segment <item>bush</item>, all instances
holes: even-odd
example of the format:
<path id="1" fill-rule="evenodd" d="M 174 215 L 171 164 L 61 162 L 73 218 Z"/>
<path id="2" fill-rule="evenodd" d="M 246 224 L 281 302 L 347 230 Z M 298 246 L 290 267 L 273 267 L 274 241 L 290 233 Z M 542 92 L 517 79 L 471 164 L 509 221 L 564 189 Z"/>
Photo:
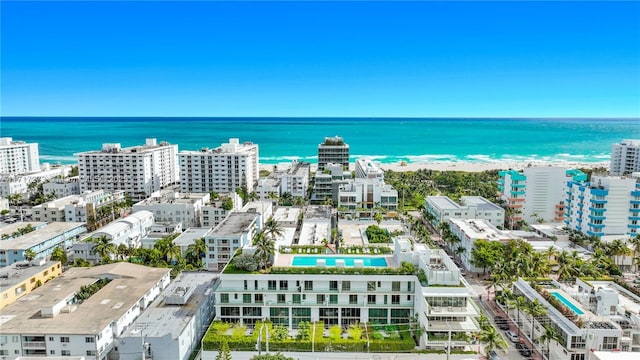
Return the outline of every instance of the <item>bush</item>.
<path id="1" fill-rule="evenodd" d="M 288 328 L 284 326 L 276 325 L 272 330 L 270 333 L 274 341 L 281 341 L 289 339 L 289 332 Z"/>
<path id="2" fill-rule="evenodd" d="M 337 340 L 341 338 L 342 330 L 341 326 L 337 325 L 334 325 L 330 327 L 329 332 L 329 338 L 332 340 Z"/>
<path id="3" fill-rule="evenodd" d="M 384 336 L 379 332 L 375 332 L 372 337 L 375 340 L 383 340 L 384 338 Z"/>
<path id="4" fill-rule="evenodd" d="M 244 326 L 239 324 L 237 324 L 233 327 L 232 332 L 232 339 L 238 339 L 244 337 L 247 330 L 248 329 Z"/>
<path id="5" fill-rule="evenodd" d="M 381 228 L 376 225 L 369 225 L 365 231 L 369 243 L 391 243 L 391 238 L 387 230 Z"/>
<path id="6" fill-rule="evenodd" d="M 253 256 L 245 254 L 240 254 L 234 258 L 233 263 L 234 264 L 236 268 L 247 271 L 256 271 L 258 267 L 258 263 L 257 261 Z"/>
<path id="7" fill-rule="evenodd" d="M 357 340 L 361 339 L 363 331 L 365 331 L 358 325 L 360 324 L 352 324 L 348 329 L 348 331 L 349 337 L 355 340 Z"/>

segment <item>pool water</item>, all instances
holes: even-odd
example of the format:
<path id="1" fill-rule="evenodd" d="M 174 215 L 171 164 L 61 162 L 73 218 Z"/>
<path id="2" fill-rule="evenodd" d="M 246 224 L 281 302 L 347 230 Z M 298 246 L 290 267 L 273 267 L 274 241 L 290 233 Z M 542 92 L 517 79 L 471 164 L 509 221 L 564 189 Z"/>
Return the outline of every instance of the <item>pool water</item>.
<path id="1" fill-rule="evenodd" d="M 326 266 L 336 266 L 336 260 L 344 260 L 345 267 L 354 267 L 354 260 L 362 260 L 365 267 L 388 267 L 387 260 L 383 257 L 372 257 L 368 256 L 364 257 L 342 256 L 294 256 L 292 262 L 292 266 L 309 267 L 315 267 L 317 264 L 317 260 L 324 259 L 326 263 Z"/>
<path id="2" fill-rule="evenodd" d="M 570 301 L 567 299 L 561 294 L 557 292 L 551 292 L 552 295 L 566 306 L 572 310 L 575 314 L 579 315 L 583 315 L 584 313 L 581 309 L 576 306 Z"/>

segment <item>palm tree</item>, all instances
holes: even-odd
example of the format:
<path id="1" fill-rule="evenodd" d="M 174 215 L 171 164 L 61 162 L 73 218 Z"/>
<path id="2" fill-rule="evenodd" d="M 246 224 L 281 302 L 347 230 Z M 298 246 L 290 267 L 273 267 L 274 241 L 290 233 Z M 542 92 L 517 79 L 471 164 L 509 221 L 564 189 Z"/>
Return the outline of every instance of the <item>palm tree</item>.
<path id="1" fill-rule="evenodd" d="M 554 247 L 556 246 L 552 245 L 543 252 L 543 255 L 547 257 L 550 264 L 558 255 L 558 250 Z"/>
<path id="2" fill-rule="evenodd" d="M 383 219 L 383 215 L 379 212 L 376 212 L 373 217 L 377 224 L 379 226 Z"/>
<path id="3" fill-rule="evenodd" d="M 26 249 L 28 250 L 25 250 L 23 255 L 26 260 L 28 261 L 32 261 L 36 256 L 37 255 L 35 251 L 31 249 Z"/>
<path id="4" fill-rule="evenodd" d="M 116 248 L 111 239 L 104 235 L 96 238 L 91 238 L 88 240 L 94 244 L 91 250 L 91 254 L 100 256 L 102 262 L 107 262 L 111 259 L 111 255 L 115 252 Z"/>
<path id="5" fill-rule="evenodd" d="M 269 238 L 264 231 L 260 231 L 254 236 L 253 240 L 253 244 L 256 248 L 255 256 L 259 259 L 261 266 L 266 269 L 268 263 L 270 258 L 275 252 L 275 241 Z"/>
<path id="6" fill-rule="evenodd" d="M 523 309 L 526 305 L 526 301 L 524 297 L 522 296 L 517 296 L 515 299 L 514 304 L 516 308 L 517 312 L 517 318 L 518 332 L 519 335 L 520 331 L 520 325 L 521 327 L 520 320 L 520 315 L 521 309 Z"/>
<path id="7" fill-rule="evenodd" d="M 563 339 L 560 336 L 560 335 L 556 329 L 555 328 L 548 325 L 544 325 L 545 331 L 538 339 L 539 342 L 543 342 L 546 343 L 546 351 L 547 353 L 546 358 L 549 359 L 550 357 L 550 342 L 553 341 L 559 342 Z"/>
<path id="8" fill-rule="evenodd" d="M 623 256 L 627 256 L 632 254 L 632 250 L 628 247 L 626 242 L 621 239 L 617 239 L 609 243 L 609 254 L 615 257 L 614 263 L 620 268 L 622 266 L 615 260 L 623 260 Z"/>
<path id="9" fill-rule="evenodd" d="M 525 307 L 525 313 L 531 315 L 531 329 L 530 338 L 535 340 L 535 329 L 534 324 L 535 318 L 546 314 L 547 310 L 542 303 L 540 303 L 538 299 L 534 299 L 534 301 L 528 302 Z"/>
<path id="10" fill-rule="evenodd" d="M 60 261 L 63 265 L 67 263 L 67 255 L 63 248 L 60 245 L 53 250 L 50 259 L 54 261 Z"/>
<path id="11" fill-rule="evenodd" d="M 125 244 L 124 243 L 120 244 L 116 247 L 115 252 L 116 256 L 121 260 L 125 260 L 129 251 L 129 247 Z"/>
<path id="12" fill-rule="evenodd" d="M 202 267 L 202 260 L 205 256 L 207 249 L 205 241 L 202 237 L 199 239 L 195 239 L 194 243 L 188 246 L 185 255 L 186 261 L 195 267 L 198 268 Z"/>
<path id="13" fill-rule="evenodd" d="M 182 254 L 180 246 L 175 243 L 173 239 L 170 239 L 167 243 L 166 250 L 166 254 L 167 262 L 168 264 L 172 262 L 172 260 L 175 260 L 176 264 L 180 259 Z"/>
<path id="14" fill-rule="evenodd" d="M 273 241 L 275 242 L 276 238 L 284 235 L 284 231 L 283 231 L 281 226 L 273 217 L 269 217 L 265 223 L 264 226 L 264 234 L 270 236 Z"/>
<path id="15" fill-rule="evenodd" d="M 495 327 L 489 325 L 489 327 L 482 329 L 479 336 L 479 340 L 484 346 L 484 350 L 487 355 L 492 351 L 497 350 L 501 350 L 503 351 L 508 348 L 508 344 L 502 335 L 496 331 Z"/>

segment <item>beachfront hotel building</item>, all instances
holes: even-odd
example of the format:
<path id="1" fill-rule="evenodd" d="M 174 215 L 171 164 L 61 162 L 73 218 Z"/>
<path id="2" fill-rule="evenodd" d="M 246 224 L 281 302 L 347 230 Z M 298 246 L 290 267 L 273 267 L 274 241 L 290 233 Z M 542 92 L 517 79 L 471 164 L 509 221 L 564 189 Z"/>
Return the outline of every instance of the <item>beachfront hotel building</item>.
<path id="1" fill-rule="evenodd" d="M 610 161 L 610 175 L 615 176 L 630 175 L 635 172 L 640 172 L 640 139 L 625 139 L 619 143 L 613 144 Z"/>
<path id="2" fill-rule="evenodd" d="M 15 141 L 10 137 L 0 137 L 0 174 L 12 174 L 16 175 L 40 171 L 40 166 L 38 148 L 38 143 L 27 143 L 23 141 Z"/>
<path id="3" fill-rule="evenodd" d="M 640 234 L 640 184 L 639 179 L 632 177 L 608 176 L 592 175 L 591 182 L 581 182 L 573 181 L 567 182 L 565 224 L 570 228 L 581 232 L 587 235 L 601 237 L 607 235 L 621 235 L 626 234 L 632 236 Z"/>
<path id="4" fill-rule="evenodd" d="M 554 280 L 538 283 L 534 288 L 528 280 L 518 279 L 513 285 L 513 295 L 522 297 L 526 302 L 539 301 L 548 313 L 533 318 L 521 312 L 519 316 L 514 306 L 509 309 L 509 316 L 515 322 L 520 321 L 521 337 L 526 337 L 530 340 L 539 338 L 545 331 L 545 325 L 554 328 L 559 336 L 558 341 L 549 341 L 549 359 L 587 360 L 592 351 L 640 351 L 640 297 L 611 281 L 584 281 L 577 279 L 575 284 L 560 283 Z M 547 342 L 535 343 L 531 341 L 540 353 L 547 353 Z M 531 334 L 532 324 L 535 334 Z"/>
<path id="5" fill-rule="evenodd" d="M 349 255 L 348 248 L 343 249 L 343 254 L 325 253 L 318 255 L 277 252 L 270 273 L 221 273 L 215 292 L 216 320 L 242 324 L 252 328 L 259 320 L 268 318 L 272 323 L 296 330 L 301 322 L 323 322 L 325 329 L 337 324 L 344 328 L 356 323 L 362 324 L 409 325 L 413 320 L 423 331 L 419 339 L 419 346 L 440 349 L 446 345 L 446 334 L 451 331 L 453 339 L 460 339 L 458 335 L 471 333 L 479 330 L 476 319 L 481 313 L 474 300 L 476 294 L 461 277 L 459 270 L 443 250 L 429 248 L 406 237 L 396 237 L 391 254 L 383 254 L 373 247 L 367 248 L 366 253 Z M 415 274 L 400 271 L 403 262 L 411 263 L 426 275 L 422 283 Z M 465 341 L 452 340 L 452 346 L 470 345 Z M 243 253 L 251 253 L 254 249 L 248 246 L 243 249 Z"/>
<path id="6" fill-rule="evenodd" d="M 349 170 L 349 145 L 339 136 L 334 137 L 325 137 L 324 142 L 318 145 L 318 172 L 322 172 L 326 168 L 327 164 L 336 164 L 342 166 L 344 170 Z"/>
<path id="7" fill-rule="evenodd" d="M 512 170 L 499 171 L 498 189 L 502 199 L 507 203 L 507 207 L 511 210 L 507 217 L 507 225 L 511 226 L 519 221 L 524 221 L 528 223 L 545 222 L 560 222 L 564 220 L 565 213 L 566 185 L 567 181 L 586 181 L 587 177 L 582 171 L 557 167 L 529 167 L 522 171 Z"/>
<path id="8" fill-rule="evenodd" d="M 21 235 L 17 234 L 0 241 L 0 267 L 12 265 L 14 263 L 26 260 L 25 253 L 28 250 L 32 250 L 35 254 L 35 259 L 44 259 L 51 255 L 56 246 L 66 250 L 70 248 L 74 242 L 78 240 L 82 234 L 86 232 L 86 226 L 84 223 L 70 222 L 52 222 L 45 225 L 41 223 L 36 223 L 35 230 Z M 17 227 L 25 227 L 27 223 L 22 223 L 18 222 L 11 225 L 13 230 Z M 0 228 L 0 236 L 9 235 L 11 230 Z"/>
<path id="9" fill-rule="evenodd" d="M 148 197 L 154 192 L 178 183 L 179 179 L 178 154 L 178 146 L 163 142 L 157 143 L 156 139 L 148 138 L 144 145 L 122 148 L 119 143 L 103 144 L 101 151 L 90 151 L 77 154 L 80 180 L 80 188 L 82 192 L 89 190 L 104 190 L 109 192 L 122 191 L 126 192 L 133 201 L 139 201 Z"/>
<path id="10" fill-rule="evenodd" d="M 446 196 L 427 196 L 425 200 L 425 211 L 431 214 L 433 217 L 432 225 L 436 226 L 441 223 L 447 223 L 451 219 L 483 219 L 495 226 L 503 226 L 505 219 L 505 213 L 504 209 L 481 196 L 462 196 L 459 204 Z"/>
<path id="11" fill-rule="evenodd" d="M 36 289 L 28 295 L 28 301 L 19 301 L 2 308 L 2 330 L 0 345 L 0 358 L 10 360 L 18 358 L 49 357 L 63 358 L 69 356 L 87 360 L 100 360 L 111 359 L 117 345 L 116 338 L 123 334 L 135 320 L 168 285 L 170 281 L 170 268 L 152 268 L 125 262 L 85 268 L 74 267 Z M 82 287 L 86 287 L 97 283 L 105 278 L 109 280 L 105 285 L 87 298 L 78 298 Z"/>
<path id="12" fill-rule="evenodd" d="M 207 272 L 182 272 L 137 318 L 116 341 L 119 360 L 138 360 L 142 359 L 165 360 L 187 360 L 198 346 L 214 315 L 213 293 L 212 289 L 215 279 L 215 275 Z"/>
<path id="13" fill-rule="evenodd" d="M 224 143 L 219 147 L 212 149 L 204 148 L 200 151 L 180 151 L 180 166 L 181 192 L 210 192 L 227 193 L 236 191 L 244 185 L 250 193 L 253 189 L 259 176 L 259 152 L 258 145 L 250 142 L 240 143 L 238 138 L 230 138 L 228 143 Z"/>

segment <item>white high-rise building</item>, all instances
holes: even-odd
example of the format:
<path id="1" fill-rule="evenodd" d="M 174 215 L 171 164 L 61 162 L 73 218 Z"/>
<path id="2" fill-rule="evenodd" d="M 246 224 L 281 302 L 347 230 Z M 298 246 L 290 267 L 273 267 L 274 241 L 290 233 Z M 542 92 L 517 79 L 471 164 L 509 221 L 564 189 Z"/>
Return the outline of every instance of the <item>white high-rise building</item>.
<path id="1" fill-rule="evenodd" d="M 21 174 L 40 171 L 38 147 L 38 143 L 27 143 L 23 141 L 15 141 L 10 137 L 0 137 L 0 174 Z"/>
<path id="2" fill-rule="evenodd" d="M 566 182 L 571 181 L 585 181 L 587 175 L 578 170 L 570 170 L 560 167 L 529 167 L 520 172 L 516 170 L 507 170 L 499 172 L 498 186 L 502 197 L 513 211 L 507 220 L 508 224 L 523 220 L 528 223 L 535 223 L 541 221 L 560 222 L 564 220 L 566 189 Z"/>
<path id="3" fill-rule="evenodd" d="M 571 228 L 590 236 L 619 235 L 627 234 L 633 236 L 640 234 L 640 184 L 637 179 L 626 177 L 604 176 L 593 175 L 591 181 L 587 183 L 577 182 L 569 182 L 566 201 L 567 205 L 565 223 Z"/>
<path id="4" fill-rule="evenodd" d="M 179 182 L 178 153 L 178 146 L 164 142 L 156 143 L 156 139 L 151 138 L 146 140 L 145 145 L 122 148 L 119 143 L 103 145 L 101 151 L 90 151 L 77 154 L 79 164 L 80 187 L 82 192 L 89 190 L 104 190 L 110 192 L 121 190 L 126 192 L 135 202 L 146 198 L 152 193 Z"/>
<path id="5" fill-rule="evenodd" d="M 179 154 L 180 162 L 181 192 L 212 192 L 225 193 L 234 192 L 244 184 L 250 192 L 254 190 L 254 185 L 259 176 L 259 158 L 258 145 L 248 142 L 240 144 L 238 138 L 231 138 L 228 143 L 221 144 L 217 149 L 203 149 L 199 151 L 183 151 Z"/>
<path id="6" fill-rule="evenodd" d="M 613 145 L 612 148 L 610 166 L 610 176 L 630 175 L 634 172 L 640 172 L 640 139 L 626 139 L 621 142 Z"/>

